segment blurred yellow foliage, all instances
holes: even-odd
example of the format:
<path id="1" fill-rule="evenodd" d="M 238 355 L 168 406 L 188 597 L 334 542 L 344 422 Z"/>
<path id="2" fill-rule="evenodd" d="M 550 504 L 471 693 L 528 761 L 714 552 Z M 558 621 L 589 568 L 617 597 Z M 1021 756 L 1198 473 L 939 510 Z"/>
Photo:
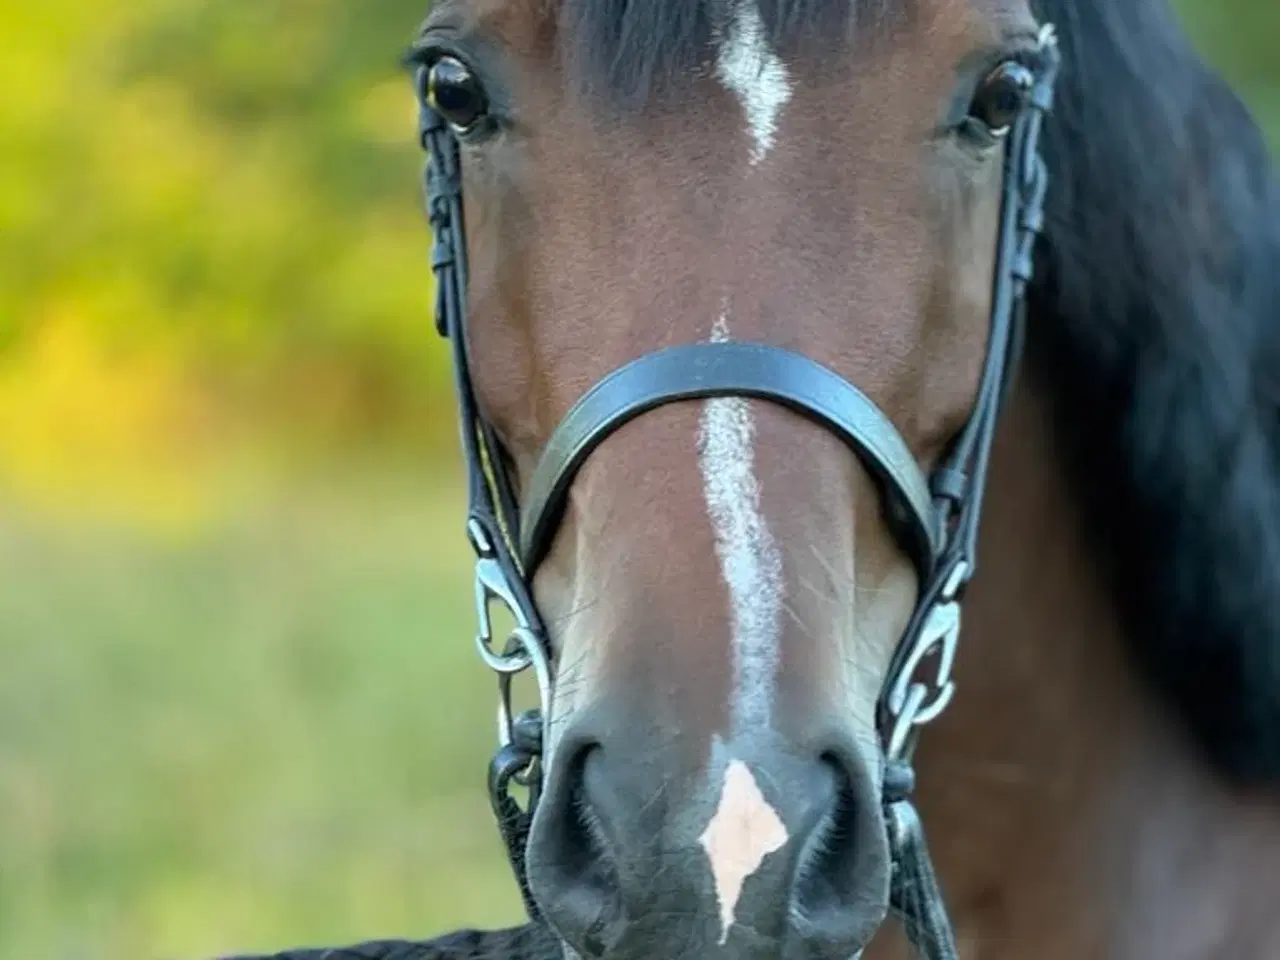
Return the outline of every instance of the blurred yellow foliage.
<path id="1" fill-rule="evenodd" d="M 6 50 L 0 62 L 0 243 L 0 487 L 48 509 L 84 508 L 170 532 L 197 527 L 216 509 L 220 470 L 255 444 L 264 458 L 278 461 L 289 447 L 341 449 L 389 437 L 430 438 L 449 417 L 446 355 L 435 342 L 430 316 L 429 236 L 420 214 L 413 94 L 397 58 L 425 9 L 417 0 L 209 3 L 198 0 L 139 0 L 123 5 L 54 0 L 36 5 L 0 0 L 0 27 Z"/>
<path id="2" fill-rule="evenodd" d="M 0 0 L 0 144 L 0 484 L 44 506 L 88 504 L 169 530 L 191 526 L 212 510 L 217 483 L 201 474 L 254 444 L 281 461 L 292 447 L 341 451 L 370 443 L 422 445 L 444 437 L 455 456 L 447 357 L 432 332 L 428 233 L 420 211 L 413 94 L 399 58 L 427 6 L 426 0 L 135 0 L 122 4 L 64 0 Z M 1280 103 L 1280 75 L 1269 41 L 1280 7 L 1241 0 L 1182 0 L 1184 10 L 1240 86 L 1274 123 L 1265 105 Z"/>
<path id="3" fill-rule="evenodd" d="M 70 296 L 50 306 L 28 340 L 0 367 L 0 472 L 12 491 L 41 507 L 60 509 L 83 507 L 86 496 L 93 496 L 97 508 L 161 531 L 180 532 L 207 519 L 209 475 L 201 458 L 207 454 L 196 396 L 171 350 L 110 349 L 83 318 L 131 308 L 127 301 L 102 304 Z"/>

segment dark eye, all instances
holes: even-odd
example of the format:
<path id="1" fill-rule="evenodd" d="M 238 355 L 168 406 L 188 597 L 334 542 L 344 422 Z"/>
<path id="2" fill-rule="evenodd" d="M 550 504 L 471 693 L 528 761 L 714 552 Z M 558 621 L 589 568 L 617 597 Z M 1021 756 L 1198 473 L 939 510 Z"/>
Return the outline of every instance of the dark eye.
<path id="1" fill-rule="evenodd" d="M 1022 107 L 1028 92 L 1034 84 L 1034 74 L 1025 66 L 1013 60 L 1000 65 L 983 80 L 970 104 L 969 117 L 983 126 L 986 133 L 996 137 L 1003 137 L 1009 132 Z"/>
<path id="2" fill-rule="evenodd" d="M 426 94 L 429 105 L 457 130 L 464 131 L 471 129 L 487 113 L 488 101 L 483 88 L 472 70 L 461 61 L 451 56 L 443 56 L 432 64 L 427 77 Z"/>

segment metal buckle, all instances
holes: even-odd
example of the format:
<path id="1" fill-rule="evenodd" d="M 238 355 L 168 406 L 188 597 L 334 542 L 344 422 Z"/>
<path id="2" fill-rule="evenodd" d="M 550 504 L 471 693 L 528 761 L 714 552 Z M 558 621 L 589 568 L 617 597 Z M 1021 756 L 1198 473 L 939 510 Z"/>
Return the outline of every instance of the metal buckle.
<path id="1" fill-rule="evenodd" d="M 484 525 L 473 516 L 468 522 L 468 537 L 477 555 L 474 584 L 478 623 L 476 646 L 481 658 L 498 676 L 497 722 L 499 747 L 489 766 L 488 787 L 491 805 L 529 916 L 536 919 L 540 914 L 528 886 L 525 865 L 525 848 L 532 819 L 541 791 L 544 752 L 549 741 L 547 728 L 552 690 L 551 671 L 547 649 L 521 594 L 515 590 Z M 535 674 L 540 707 L 514 716 L 512 704 L 512 681 L 515 676 L 531 668 Z M 516 622 L 500 653 L 495 647 L 492 608 L 495 601 L 505 607 Z M 510 792 L 513 781 L 528 790 L 527 802 L 522 806 Z"/>
<path id="2" fill-rule="evenodd" d="M 910 733 L 916 728 L 933 721 L 948 707 L 956 691 L 952 675 L 957 651 L 961 620 L 959 594 L 969 575 L 969 564 L 962 560 L 955 565 L 917 632 L 910 651 L 893 680 L 886 698 L 886 705 L 894 720 L 886 753 L 890 762 L 903 758 Z M 928 681 L 920 680 L 917 675 L 924 660 L 936 651 L 938 659 L 936 674 Z"/>
<path id="3" fill-rule="evenodd" d="M 497 724 L 499 745 L 505 749 L 516 739 L 515 720 L 512 710 L 511 695 L 512 678 L 532 667 L 536 681 L 542 715 L 546 716 L 552 692 L 551 670 L 544 643 L 534 627 L 497 556 L 493 545 L 483 526 L 473 519 L 468 524 L 468 535 L 477 555 L 474 586 L 478 626 L 475 645 L 481 658 L 498 676 L 499 691 Z M 491 605 L 499 602 L 511 615 L 516 623 L 500 653 L 496 648 Z"/>

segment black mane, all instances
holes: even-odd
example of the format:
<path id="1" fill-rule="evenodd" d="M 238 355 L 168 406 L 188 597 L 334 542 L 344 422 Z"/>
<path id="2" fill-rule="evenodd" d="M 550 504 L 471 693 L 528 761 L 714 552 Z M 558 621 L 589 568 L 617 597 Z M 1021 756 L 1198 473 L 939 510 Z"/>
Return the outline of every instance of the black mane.
<path id="1" fill-rule="evenodd" d="M 1036 0 L 1038 15 L 1059 25 L 1064 57 L 1057 105 L 1044 136 L 1051 174 L 1046 234 L 1029 316 L 1028 368 L 1053 396 L 1064 466 L 1080 495 L 1089 532 L 1107 573 L 1137 662 L 1219 772 L 1238 784 L 1280 784 L 1280 198 L 1268 153 L 1254 122 L 1233 92 L 1198 60 L 1165 3 L 1148 0 Z"/>

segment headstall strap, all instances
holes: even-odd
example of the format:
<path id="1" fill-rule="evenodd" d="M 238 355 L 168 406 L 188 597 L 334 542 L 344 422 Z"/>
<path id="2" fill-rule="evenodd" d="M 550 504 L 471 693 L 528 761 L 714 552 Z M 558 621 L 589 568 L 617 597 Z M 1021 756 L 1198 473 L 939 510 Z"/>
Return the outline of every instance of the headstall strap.
<path id="1" fill-rule="evenodd" d="M 978 526 L 995 426 L 1020 353 L 1025 291 L 1033 272 L 1035 242 L 1043 224 L 1047 174 L 1039 149 L 1040 125 L 1051 107 L 1060 58 L 1052 24 L 1042 28 L 1034 80 L 1007 143 L 989 341 L 974 412 L 945 463 L 929 478 L 940 543 L 921 588 L 921 597 L 895 654 L 881 699 L 879 720 L 886 758 L 884 804 L 893 862 L 890 905 L 918 953 L 928 960 L 956 960 L 955 939 L 912 796 L 914 781 L 912 761 L 920 729 L 944 712 L 956 692 L 952 678 L 960 627 L 960 602 L 975 571 Z M 429 105 L 426 87 L 428 67 L 420 66 L 416 75 L 422 146 L 428 156 L 424 175 L 427 212 L 434 239 L 431 265 L 436 279 L 436 322 L 439 333 L 450 341 L 468 484 L 467 535 L 476 555 L 477 650 L 499 680 L 498 731 L 499 749 L 490 766 L 488 784 L 491 801 L 529 916 L 539 916 L 526 880 L 525 847 L 541 784 L 554 677 L 549 644 L 520 561 L 520 514 L 499 440 L 477 407 L 469 367 L 466 337 L 467 256 L 459 143 L 446 122 Z M 512 710 L 511 679 L 531 670 L 537 684 L 540 707 L 515 717 Z M 494 605 L 505 608 L 516 624 L 499 648 L 491 615 Z M 529 790 L 524 807 L 512 795 L 513 782 Z"/>
<path id="2" fill-rule="evenodd" d="M 953 670 L 960 627 L 960 601 L 976 569 L 978 527 L 996 421 L 1010 387 L 1021 347 L 1025 292 L 1034 272 L 1034 247 L 1043 224 L 1048 175 L 1038 144 L 1044 116 L 1051 110 L 1060 59 L 1054 27 L 1048 23 L 1041 30 L 1038 69 L 1006 148 L 1000 236 L 994 285 L 990 342 L 974 415 L 960 437 L 952 457 L 934 474 L 933 485 L 946 542 L 890 671 L 882 706 L 882 724 L 886 730 L 885 806 L 893 864 L 890 906 L 917 952 L 927 960 L 956 960 L 958 952 L 944 897 L 929 854 L 922 822 L 911 798 L 915 782 L 912 760 L 920 728 L 940 716 L 954 696 Z M 923 674 L 923 664 L 931 659 L 937 662 L 931 674 Z"/>
<path id="3" fill-rule="evenodd" d="M 426 87 L 429 68 L 420 65 L 416 75 L 421 144 L 427 156 L 424 172 L 424 190 L 433 239 L 432 267 L 436 280 L 436 322 L 438 334 L 450 341 L 464 457 L 468 474 L 467 536 L 476 557 L 474 585 L 478 629 L 475 642 L 480 657 L 498 676 L 498 749 L 490 765 L 488 780 L 490 799 L 528 915 L 535 920 L 539 913 L 528 887 L 524 859 L 530 825 L 541 787 L 543 745 L 553 683 L 552 663 L 545 632 L 516 555 L 518 514 L 499 444 L 491 428 L 478 411 L 472 386 L 466 340 L 467 261 L 459 144 L 447 123 L 429 104 Z M 539 707 L 516 716 L 512 704 L 512 679 L 532 669 L 539 693 Z M 503 608 L 516 624 L 499 649 L 493 623 L 494 605 Z M 527 788 L 529 797 L 523 808 L 511 793 L 513 783 Z"/>

